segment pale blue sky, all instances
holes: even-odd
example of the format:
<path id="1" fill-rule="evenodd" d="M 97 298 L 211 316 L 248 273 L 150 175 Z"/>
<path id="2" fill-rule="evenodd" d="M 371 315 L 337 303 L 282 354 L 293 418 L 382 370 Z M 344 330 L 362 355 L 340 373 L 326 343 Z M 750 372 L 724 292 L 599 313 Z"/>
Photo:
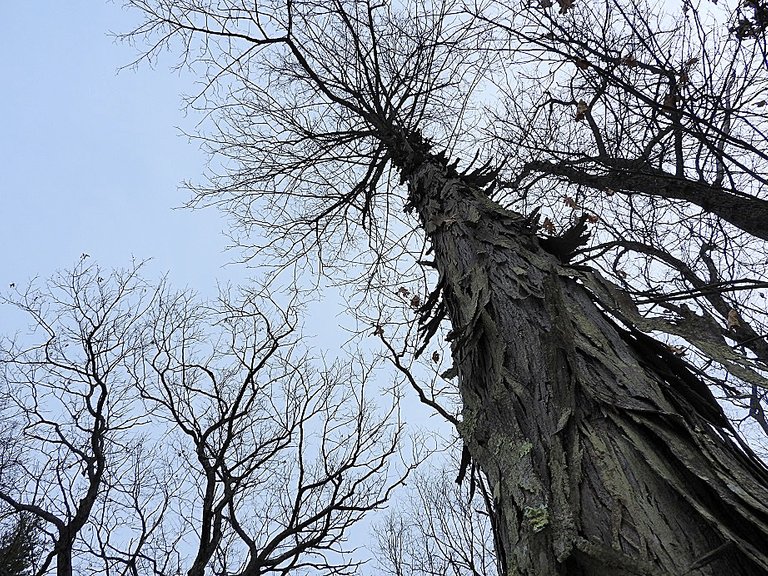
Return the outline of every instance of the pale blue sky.
<path id="1" fill-rule="evenodd" d="M 169 71 L 171 56 L 154 71 L 143 65 L 138 71 L 116 71 L 135 57 L 135 50 L 112 39 L 109 31 L 127 31 L 135 15 L 123 10 L 119 3 L 102 0 L 43 0 L 36 2 L 0 2 L 3 33 L 0 37 L 0 71 L 3 77 L 0 104 L 0 287 L 26 282 L 31 276 L 49 276 L 55 269 L 72 266 L 84 251 L 105 267 L 126 266 L 132 258 L 154 258 L 150 274 L 168 271 L 174 284 L 212 294 L 218 281 L 246 276 L 241 267 L 221 268 L 236 255 L 223 253 L 228 240 L 220 233 L 227 224 L 216 211 L 172 210 L 188 197 L 178 186 L 183 179 L 196 179 L 203 173 L 205 160 L 197 144 L 180 135 L 180 128 L 193 129 L 195 119 L 183 113 L 180 93 L 191 91 L 193 78 Z"/>

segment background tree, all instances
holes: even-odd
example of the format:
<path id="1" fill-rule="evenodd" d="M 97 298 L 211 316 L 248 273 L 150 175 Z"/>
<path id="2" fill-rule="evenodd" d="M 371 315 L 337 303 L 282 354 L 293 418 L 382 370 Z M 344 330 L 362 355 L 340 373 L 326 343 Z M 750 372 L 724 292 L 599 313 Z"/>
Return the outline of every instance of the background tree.
<path id="1" fill-rule="evenodd" d="M 37 568 L 38 574 L 46 573 L 53 565 L 60 576 L 73 574 L 73 558 L 86 553 L 89 545 L 84 533 L 109 486 L 122 483 L 120 472 L 131 460 L 135 450 L 127 435 L 144 421 L 146 414 L 133 411 L 125 363 L 146 348 L 140 317 L 153 300 L 139 297 L 146 287 L 138 277 L 136 268 L 104 278 L 98 269 L 87 266 L 84 254 L 80 265 L 53 278 L 44 289 L 31 287 L 4 300 L 22 310 L 33 323 L 29 339 L 20 336 L 4 342 L 0 351 L 3 392 L 10 400 L 2 409 L 3 422 L 14 422 L 17 431 L 8 450 L 15 455 L 0 473 L 0 499 L 15 512 L 33 518 L 47 537 L 48 543 Z"/>
<path id="2" fill-rule="evenodd" d="M 385 412 L 366 398 L 375 367 L 358 356 L 353 367 L 341 363 L 319 370 L 299 344 L 293 316 L 252 292 L 206 305 L 189 295 L 150 285 L 140 277 L 141 265 L 107 275 L 84 259 L 72 271 L 60 273 L 42 287 L 18 291 L 7 300 L 32 319 L 31 331 L 4 343 L 2 351 L 2 392 L 9 400 L 2 408 L 4 446 L 0 471 L 0 498 L 15 517 L 31 522 L 5 532 L 15 543 L 1 542 L 15 571 L 31 568 L 24 561 L 29 526 L 40 528 L 43 539 L 31 573 L 153 575 L 189 574 L 354 573 L 360 561 L 347 541 L 349 529 L 367 514 L 385 503 L 394 487 L 402 483 L 418 450 L 399 460 L 402 428 L 393 405 Z"/>
<path id="3" fill-rule="evenodd" d="M 764 543 L 768 534 L 768 474 L 763 463 L 742 443 L 695 367 L 643 331 L 682 323 L 644 322 L 659 296 L 657 286 L 611 284 L 599 272 L 611 263 L 603 247 L 576 267 L 570 262 L 587 239 L 587 221 L 609 223 L 596 234 L 611 233 L 612 212 L 596 214 L 577 197 L 565 196 L 578 219 L 562 235 L 538 239 L 539 224 L 553 232 L 554 214 L 523 216 L 514 196 L 493 196 L 499 173 L 487 162 L 473 169 L 470 153 L 497 132 L 499 114 L 486 114 L 483 106 L 498 96 L 489 88 L 534 77 L 543 39 L 555 41 L 539 15 L 542 10 L 570 23 L 577 17 L 572 2 L 513 5 L 491 2 L 471 6 L 417 1 L 391 5 L 360 1 L 263 3 L 132 0 L 147 19 L 129 38 L 148 37 L 150 59 L 178 40 L 186 64 L 202 66 L 209 89 L 191 101 L 213 110 L 212 132 L 204 137 L 228 168 L 197 191 L 197 202 L 220 205 L 230 212 L 246 234 L 258 229 L 280 267 L 314 259 L 329 272 L 355 261 L 374 265 L 361 274 L 365 287 L 391 284 L 417 274 L 416 261 L 437 269 L 432 292 L 412 306 L 418 309 L 426 341 L 449 319 L 451 348 L 464 405 L 458 431 L 491 486 L 498 558 L 506 573 L 584 574 L 766 573 L 768 564 Z M 693 230 L 700 239 L 732 241 L 724 220 L 760 242 L 760 228 L 736 206 L 761 209 L 759 194 L 741 196 L 735 175 L 749 167 L 735 147 L 763 138 L 760 123 L 737 124 L 728 104 L 705 123 L 691 123 L 680 105 L 681 77 L 694 63 L 658 66 L 667 49 L 660 41 L 686 30 L 649 17 L 634 23 L 644 48 L 656 55 L 623 54 L 651 67 L 613 62 L 647 75 L 658 94 L 651 103 L 638 89 L 630 93 L 651 106 L 650 125 L 623 98 L 613 102 L 620 127 L 649 126 L 642 166 L 622 168 L 624 177 L 689 179 L 680 152 L 698 158 L 715 191 L 667 185 L 666 199 L 696 205 L 708 214 Z M 762 365 L 746 354 L 734 354 L 722 331 L 704 354 L 734 373 L 741 368 L 757 387 Z M 649 208 L 637 211 L 631 194 L 626 219 L 632 230 L 652 230 L 657 237 L 687 221 Z M 596 115 L 587 100 L 570 98 L 574 118 L 588 128 Z M 723 294 L 734 285 L 706 277 L 694 295 Z M 581 154 L 581 140 L 543 140 L 566 156 Z M 580 68 L 602 67 L 578 40 L 590 34 L 568 24 L 572 39 L 588 56 Z M 722 321 L 731 335 L 743 328 L 738 309 L 731 307 Z M 600 6 L 603 42 L 611 40 L 614 17 Z M 700 249 L 702 270 L 731 265 Z M 605 150 L 608 160 L 638 157 L 618 144 Z M 540 167 L 528 165 L 503 180 L 517 184 Z M 692 254 L 677 234 L 666 244 L 668 252 Z M 536 106 L 512 100 L 524 119 Z M 463 171 L 449 157 L 466 153 Z M 693 320 L 707 323 L 711 318 L 690 310 Z M 616 277 L 635 279 L 619 267 Z M 546 122 L 566 122 L 554 113 Z M 373 248 L 360 258 L 359 246 Z M 411 217 L 396 216 L 402 206 Z M 387 328 L 376 322 L 376 335 Z"/>
<path id="4" fill-rule="evenodd" d="M 376 525 L 376 557 L 379 570 L 386 574 L 421 576 L 442 575 L 465 576 L 483 576 L 501 573 L 494 551 L 493 533 L 488 517 L 487 504 L 491 497 L 480 475 L 460 485 L 455 482 L 455 467 L 459 462 L 452 462 L 451 469 L 425 465 L 414 475 L 406 498 Z"/>
<path id="5" fill-rule="evenodd" d="M 213 573 L 250 575 L 298 573 L 326 574 L 355 574 L 360 564 L 347 543 L 348 531 L 368 512 L 384 505 L 393 489 L 404 481 L 408 468 L 400 469 L 391 461 L 400 451 L 402 426 L 397 420 L 393 403 L 384 414 L 367 399 L 374 368 L 359 357 L 320 371 L 312 366 L 306 352 L 301 352 L 294 320 L 287 311 L 270 320 L 264 302 L 248 292 L 236 301 L 224 298 L 214 307 L 204 307 L 181 293 L 165 300 L 150 321 L 157 349 L 137 373 L 136 384 L 156 424 L 166 421 L 166 439 L 171 443 L 182 480 L 175 504 L 183 527 L 177 540 L 195 551 L 184 568 L 190 576 Z"/>
<path id="6" fill-rule="evenodd" d="M 0 576 L 28 576 L 32 574 L 37 558 L 39 533 L 37 524 L 34 517 L 28 514 L 18 513 L 4 503 L 0 507 Z M 0 419 L 0 470 L 7 470 L 11 468 L 18 462 L 19 456 L 13 449 L 13 439 L 14 430 L 11 423 Z M 5 405 L 9 400 L 6 391 L 0 388 L 0 400 Z M 8 472 L 4 472 L 3 476 L 7 477 Z"/>
<path id="7" fill-rule="evenodd" d="M 0 534 L 0 576 L 29 576 L 34 573 L 34 568 L 36 563 L 38 547 L 38 529 L 34 518 L 27 514 L 18 514 L 6 513 L 2 519 L 3 530 Z"/>

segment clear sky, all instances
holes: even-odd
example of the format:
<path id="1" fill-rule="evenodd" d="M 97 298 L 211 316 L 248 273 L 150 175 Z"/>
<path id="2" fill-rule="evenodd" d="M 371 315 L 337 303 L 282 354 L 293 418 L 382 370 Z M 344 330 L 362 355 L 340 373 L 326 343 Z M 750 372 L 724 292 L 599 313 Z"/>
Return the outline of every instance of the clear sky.
<path id="1" fill-rule="evenodd" d="M 0 2 L 3 32 L 0 36 L 0 70 L 2 74 L 0 108 L 0 287 L 5 288 L 12 282 L 23 284 L 32 276 L 48 277 L 56 269 L 70 267 L 85 252 L 106 268 L 127 266 L 132 258 L 153 258 L 150 275 L 169 271 L 172 282 L 179 287 L 189 286 L 209 296 L 215 292 L 216 282 L 246 277 L 243 267 L 223 266 L 237 255 L 224 252 L 228 241 L 221 233 L 227 224 L 217 211 L 173 210 L 189 197 L 179 186 L 183 179 L 199 179 L 206 161 L 197 144 L 180 135 L 182 127 L 192 131 L 196 118 L 184 116 L 180 94 L 192 91 L 194 78 L 170 71 L 171 56 L 154 71 L 145 65 L 138 70 L 117 70 L 136 56 L 133 48 L 116 42 L 109 32 L 129 31 L 134 14 L 124 11 L 119 3 L 102 0 L 43 0 L 36 2 Z"/>

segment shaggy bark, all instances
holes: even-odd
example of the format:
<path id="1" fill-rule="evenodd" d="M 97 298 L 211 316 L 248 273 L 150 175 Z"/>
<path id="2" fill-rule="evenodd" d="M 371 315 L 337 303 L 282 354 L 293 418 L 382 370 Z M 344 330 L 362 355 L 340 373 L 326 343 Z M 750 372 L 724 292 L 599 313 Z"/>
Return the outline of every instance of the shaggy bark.
<path id="1" fill-rule="evenodd" d="M 523 217 L 491 201 L 476 185 L 461 177 L 416 137 L 394 154 L 410 193 L 409 207 L 416 210 L 431 241 L 447 310 L 453 326 L 450 338 L 464 404 L 460 432 L 472 456 L 486 474 L 494 490 L 498 552 L 504 573 L 512 575 L 755 574 L 768 573 L 768 473 L 758 460 L 740 448 L 731 436 L 721 409 L 706 388 L 684 365 L 667 362 L 662 345 L 635 331 L 624 329 L 594 302 L 597 297 L 575 278 L 578 274 L 541 249 L 535 234 Z"/>

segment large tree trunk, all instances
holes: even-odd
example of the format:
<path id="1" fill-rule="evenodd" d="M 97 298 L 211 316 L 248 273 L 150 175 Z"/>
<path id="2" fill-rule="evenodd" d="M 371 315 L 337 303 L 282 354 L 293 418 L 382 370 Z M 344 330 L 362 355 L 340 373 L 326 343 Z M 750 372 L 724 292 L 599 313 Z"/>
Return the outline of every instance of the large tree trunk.
<path id="1" fill-rule="evenodd" d="M 650 340 L 621 328 L 595 304 L 590 293 L 556 257 L 544 251 L 523 217 L 498 205 L 417 143 L 395 157 L 410 190 L 410 206 L 416 210 L 431 241 L 452 328 L 451 340 L 464 406 L 460 432 L 472 456 L 493 486 L 499 557 L 507 575 L 768 574 L 768 476 L 761 464 L 739 447 L 722 427 L 723 413 L 699 381 L 683 365 L 666 370 Z"/>
<path id="2" fill-rule="evenodd" d="M 74 538 L 68 538 L 64 540 L 65 544 L 59 544 L 56 553 L 56 576 L 73 576 L 72 551 L 74 543 Z M 59 543 L 63 542 L 59 539 Z"/>

